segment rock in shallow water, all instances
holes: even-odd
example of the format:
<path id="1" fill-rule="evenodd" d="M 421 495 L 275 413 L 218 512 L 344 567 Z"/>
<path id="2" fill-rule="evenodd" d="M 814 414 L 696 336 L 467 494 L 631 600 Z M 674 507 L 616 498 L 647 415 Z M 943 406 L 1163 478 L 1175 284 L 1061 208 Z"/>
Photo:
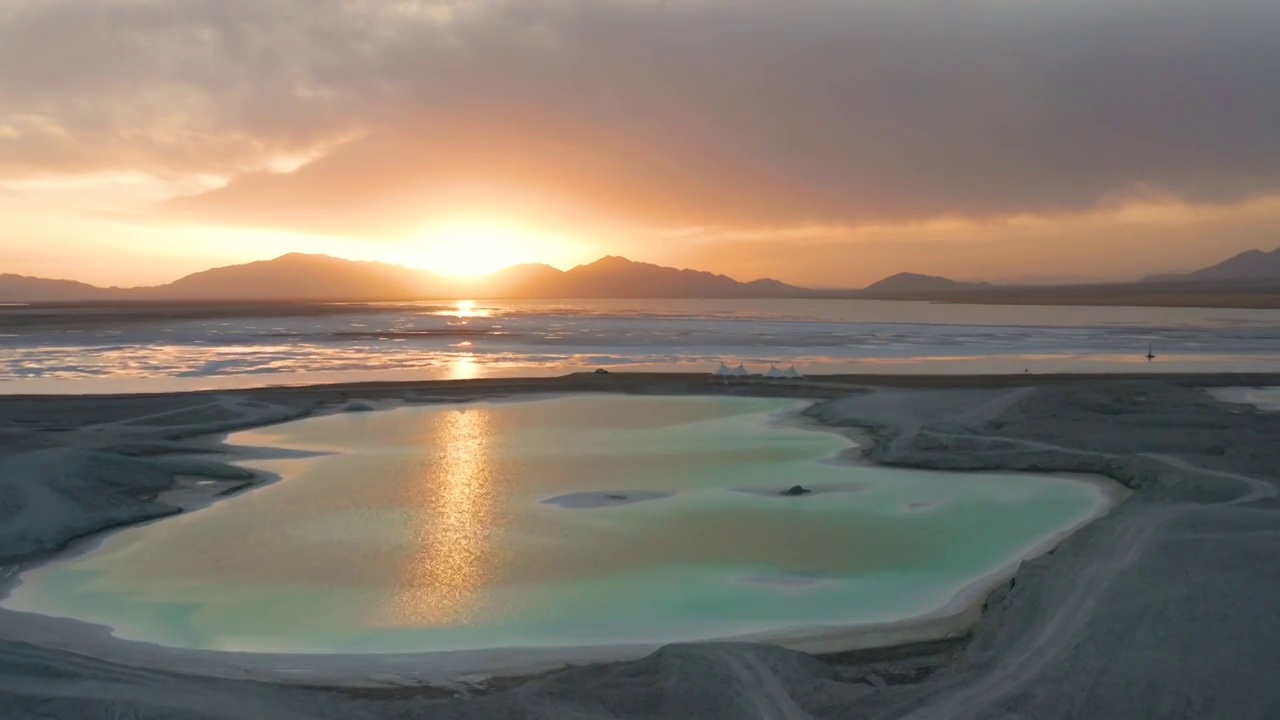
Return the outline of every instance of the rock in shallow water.
<path id="1" fill-rule="evenodd" d="M 591 509 L 630 504 L 669 497 L 676 493 L 657 491 L 589 491 L 568 494 L 545 499 L 542 503 L 568 509 Z"/>
<path id="2" fill-rule="evenodd" d="M 781 490 L 776 487 L 747 487 L 733 488 L 731 491 L 774 498 L 781 497 L 794 497 L 808 495 L 818 495 L 832 493 L 856 493 L 866 491 L 869 487 L 859 482 L 838 482 L 836 483 L 824 483 L 807 486 L 795 486 Z"/>

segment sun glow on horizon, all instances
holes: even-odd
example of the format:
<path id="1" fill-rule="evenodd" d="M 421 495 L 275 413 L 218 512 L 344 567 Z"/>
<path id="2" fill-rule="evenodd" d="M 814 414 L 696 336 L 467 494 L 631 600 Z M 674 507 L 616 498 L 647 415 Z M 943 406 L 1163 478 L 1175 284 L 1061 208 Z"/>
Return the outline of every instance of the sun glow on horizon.
<path id="1" fill-rule="evenodd" d="M 513 265 L 536 262 L 548 262 L 549 258 L 564 256 L 571 247 L 570 243 L 556 236 L 500 223 L 484 221 L 453 221 L 433 226 L 412 240 L 415 246 L 406 250 L 403 262 L 407 264 L 450 275 L 470 277 L 485 275 Z"/>

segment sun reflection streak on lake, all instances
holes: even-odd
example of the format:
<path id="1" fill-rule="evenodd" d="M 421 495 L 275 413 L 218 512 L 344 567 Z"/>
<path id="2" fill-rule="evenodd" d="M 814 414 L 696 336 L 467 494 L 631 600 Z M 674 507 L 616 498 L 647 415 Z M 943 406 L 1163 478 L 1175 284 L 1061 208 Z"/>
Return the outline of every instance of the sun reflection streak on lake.
<path id="1" fill-rule="evenodd" d="M 494 532 L 501 520 L 495 482 L 489 410 L 482 408 L 467 408 L 440 414 L 432 425 L 430 445 L 438 450 L 438 459 L 417 487 L 419 512 L 411 532 L 414 544 L 402 574 L 392 610 L 397 624 L 419 626 L 464 624 L 471 619 L 482 604 L 484 586 L 495 574 L 498 558 L 494 550 Z"/>
<path id="2" fill-rule="evenodd" d="M 459 300 L 451 307 L 435 310 L 429 314 L 455 318 L 465 326 L 467 319 L 486 318 L 493 316 L 493 308 L 479 307 L 474 300 Z"/>
<path id="3" fill-rule="evenodd" d="M 452 380 L 468 380 L 480 377 L 481 369 L 474 355 L 468 353 L 457 355 L 449 359 L 445 379 Z"/>

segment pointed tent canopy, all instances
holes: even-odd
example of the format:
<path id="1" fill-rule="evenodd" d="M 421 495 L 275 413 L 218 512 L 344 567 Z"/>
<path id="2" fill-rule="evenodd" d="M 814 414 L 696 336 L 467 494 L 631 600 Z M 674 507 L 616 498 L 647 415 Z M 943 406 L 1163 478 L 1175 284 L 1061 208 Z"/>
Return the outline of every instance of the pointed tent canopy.
<path id="1" fill-rule="evenodd" d="M 794 379 L 803 379 L 804 376 L 796 369 L 795 365 L 792 365 L 788 370 L 784 371 L 782 375 L 787 378 Z"/>
<path id="2" fill-rule="evenodd" d="M 768 371 L 764 374 L 766 378 L 775 379 L 785 377 L 782 371 L 777 368 L 776 365 L 771 364 Z"/>
<path id="3" fill-rule="evenodd" d="M 733 368 L 731 372 L 733 376 L 738 377 L 746 377 L 750 375 L 743 364 L 739 364 L 737 367 Z"/>
<path id="4" fill-rule="evenodd" d="M 724 363 L 720 361 L 718 369 L 715 371 L 714 375 L 718 377 L 724 377 L 731 376 L 734 372 Z"/>

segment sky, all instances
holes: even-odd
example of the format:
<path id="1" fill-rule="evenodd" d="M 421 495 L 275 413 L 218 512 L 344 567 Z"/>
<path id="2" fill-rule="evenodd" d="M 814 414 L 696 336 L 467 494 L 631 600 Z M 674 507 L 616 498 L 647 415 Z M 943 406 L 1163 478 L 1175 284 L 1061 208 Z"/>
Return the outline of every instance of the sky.
<path id="1" fill-rule="evenodd" d="M 606 255 L 824 287 L 861 286 L 899 270 L 999 281 L 1121 280 L 1210 264 L 1242 250 L 1280 246 L 1280 3 L 1270 0 L 518 0 L 0 0 L 0 271 L 124 286 L 165 282 L 210 267 L 305 251 L 468 273 L 534 260 L 565 268 Z"/>

